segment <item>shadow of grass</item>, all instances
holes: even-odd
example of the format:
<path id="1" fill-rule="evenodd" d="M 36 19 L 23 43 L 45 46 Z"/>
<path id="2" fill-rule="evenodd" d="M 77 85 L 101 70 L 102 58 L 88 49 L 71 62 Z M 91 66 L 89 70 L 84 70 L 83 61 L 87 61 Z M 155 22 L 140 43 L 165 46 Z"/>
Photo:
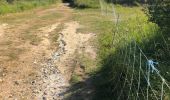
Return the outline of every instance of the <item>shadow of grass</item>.
<path id="1" fill-rule="evenodd" d="M 89 1 L 87 0 L 87 2 L 78 1 L 74 0 L 62 0 L 63 3 L 69 3 L 69 7 L 77 9 L 81 9 L 94 8 L 98 8 L 96 5 L 96 4 L 89 4 Z M 95 3 L 96 3 L 96 2 L 95 1 Z M 97 4 L 97 5 L 98 5 L 99 4 Z"/>
<path id="2" fill-rule="evenodd" d="M 149 38 L 149 41 L 143 41 L 141 44 L 136 41 L 137 45 L 136 47 L 134 39 L 130 42 L 124 41 L 128 45 L 115 46 L 116 51 L 112 52 L 101 60 L 100 64 L 101 68 L 99 71 L 92 76 L 85 80 L 74 84 L 65 92 L 62 94 L 66 95 L 66 96 L 65 100 L 125 100 L 129 98 L 131 100 L 135 100 L 138 98 L 141 100 L 146 100 L 147 90 L 147 86 L 148 84 L 146 80 L 147 74 L 147 68 L 146 66 L 147 60 L 142 53 L 140 57 L 140 49 L 142 49 L 143 53 L 150 59 L 155 60 L 153 61 L 159 62 L 159 64 L 154 66 L 160 71 L 160 74 L 166 79 L 167 83 L 170 83 L 170 68 L 168 67 L 170 64 L 170 60 L 169 62 L 170 57 L 169 46 L 170 41 L 167 40 L 170 35 L 164 32 L 165 33 L 155 35 L 154 37 Z M 152 72 L 150 78 L 150 83 L 156 96 L 159 98 L 161 94 L 161 87 L 162 81 L 160 77 L 154 72 Z M 167 89 L 169 88 L 164 88 L 164 96 L 165 100 L 169 100 L 170 90 Z M 148 96 L 149 100 L 155 100 L 155 97 L 152 92 L 150 88 L 149 90 L 149 94 Z M 113 49 L 109 45 L 108 48 Z M 139 70 L 141 74 L 139 76 Z M 141 69 L 140 71 L 140 66 L 141 64 Z M 141 59 L 141 63 L 140 64 L 140 59 Z M 140 86 L 139 83 L 139 79 L 140 81 Z M 162 41 L 165 40 L 166 42 Z M 162 36 L 163 34 L 164 38 Z M 135 54 L 135 59 L 134 57 Z M 139 84 L 139 89 L 138 87 Z"/>
<path id="3" fill-rule="evenodd" d="M 90 78 L 83 80 L 85 81 L 78 82 L 74 84 L 71 85 L 71 87 L 69 87 L 69 89 L 63 93 L 62 94 L 66 96 L 65 100 L 93 100 L 94 90 L 94 86 L 92 82 L 94 82 L 91 80 L 94 80 L 94 77 L 90 77 Z"/>
<path id="4" fill-rule="evenodd" d="M 146 65 L 147 61 L 143 54 L 140 58 L 140 50 L 137 46 L 135 50 L 135 44 L 133 40 L 132 42 L 128 42 L 128 44 L 123 46 L 116 47 L 116 51 L 112 52 L 101 61 L 101 68 L 97 75 L 99 75 L 94 82 L 96 87 L 95 96 L 94 100 L 125 100 L 129 98 L 131 100 L 135 100 L 137 97 L 137 89 L 139 94 L 138 95 L 141 100 L 146 100 L 147 91 L 147 82 L 145 77 L 147 77 L 147 70 Z M 164 32 L 164 33 L 160 34 L 150 38 L 149 41 L 144 41 L 141 43 L 137 43 L 139 47 L 143 50 L 144 53 L 148 58 L 153 60 L 159 62 L 159 66 L 154 66 L 159 70 L 161 75 L 166 79 L 169 84 L 170 82 L 170 74 L 167 74 L 170 72 L 170 68 L 168 67 L 170 64 L 170 60 L 169 62 L 170 57 L 169 46 L 170 41 L 167 40 L 170 35 Z M 156 96 L 160 98 L 161 90 L 162 79 L 155 73 L 151 73 L 150 80 L 152 86 L 156 92 Z M 151 90 L 149 90 L 149 98 L 150 100 L 154 100 L 155 98 Z M 167 88 L 163 91 L 165 91 L 164 97 L 168 96 L 170 92 Z M 140 81 L 140 87 L 138 91 L 139 77 L 139 71 L 141 72 Z M 142 74 L 139 67 L 140 63 L 144 73 Z M 163 39 L 162 35 L 163 34 L 164 38 Z M 141 58 L 141 63 L 139 62 Z M 135 53 L 135 57 L 134 59 L 134 55 Z"/>

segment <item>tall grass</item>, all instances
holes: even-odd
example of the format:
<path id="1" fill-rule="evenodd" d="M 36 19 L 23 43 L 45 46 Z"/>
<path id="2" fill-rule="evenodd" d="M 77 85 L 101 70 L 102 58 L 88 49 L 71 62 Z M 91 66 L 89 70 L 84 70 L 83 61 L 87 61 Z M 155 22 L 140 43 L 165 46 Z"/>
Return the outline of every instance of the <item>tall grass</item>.
<path id="1" fill-rule="evenodd" d="M 128 98 L 131 100 L 135 100 L 137 97 L 137 90 L 139 79 L 138 80 L 140 68 L 139 67 L 141 64 L 144 75 L 147 69 L 146 66 L 147 61 L 144 56 L 140 56 L 141 50 L 140 52 L 140 48 L 148 58 L 159 62 L 159 67 L 157 66 L 160 72 L 166 79 L 168 83 L 170 82 L 169 78 L 170 74 L 168 74 L 170 70 L 168 67 L 170 65 L 169 56 L 170 58 L 169 48 L 168 44 L 170 43 L 164 35 L 165 35 L 159 28 L 156 24 L 149 22 L 147 17 L 143 12 L 142 14 L 141 8 L 134 7 L 130 8 L 128 7 L 116 6 L 116 10 L 120 17 L 117 25 L 113 24 L 110 24 L 111 28 L 109 33 L 107 30 L 102 32 L 99 37 L 99 42 L 100 46 L 99 53 L 101 68 L 99 72 L 99 77 L 97 82 L 95 82 L 97 87 L 96 100 L 100 99 L 101 100 L 124 100 Z M 156 96 L 160 99 L 161 91 L 161 85 L 162 79 L 152 72 L 151 77 L 151 85 Z M 143 100 L 146 100 L 147 90 L 147 82 L 143 74 L 140 79 L 140 83 L 139 98 Z M 170 90 L 164 89 L 164 98 L 169 99 Z M 156 99 L 152 91 L 149 89 L 149 97 L 148 95 L 149 100 L 153 100 Z M 104 26 L 99 26 L 102 27 Z M 141 58 L 141 63 L 140 61 Z"/>
<path id="2" fill-rule="evenodd" d="M 26 10 L 35 8 L 39 6 L 46 6 L 50 4 L 56 4 L 54 3 L 61 1 L 59 0 L 29 0 L 31 1 L 25 0 L 21 0 L 19 1 L 15 1 L 11 4 L 7 3 L 8 2 L 2 1 L 0 3 L 0 14 L 12 13 L 16 12 L 20 12 Z"/>
<path id="3" fill-rule="evenodd" d="M 147 57 L 160 63 L 157 67 L 163 77 L 164 76 L 168 83 L 170 82 L 170 73 L 169 75 L 170 68 L 168 67 L 170 64 L 169 58 L 170 56 L 168 48 L 169 41 L 168 40 L 168 35 L 161 31 L 159 27 L 155 23 L 149 22 L 147 17 L 144 13 L 142 7 L 130 7 L 126 6 L 116 5 L 115 6 L 116 11 L 119 16 L 118 24 L 115 24 L 116 20 L 113 15 L 112 10 L 111 4 L 106 4 L 107 6 L 106 12 L 103 14 L 100 13 L 100 9 L 92 9 L 94 8 L 80 10 L 78 9 L 76 10 L 77 14 L 75 19 L 85 26 L 87 26 L 80 30 L 83 32 L 93 32 L 97 33 L 98 37 L 98 44 L 97 42 L 98 50 L 98 58 L 99 62 L 97 68 L 99 72 L 95 72 L 97 77 L 94 81 L 94 85 L 96 86 L 96 92 L 95 100 L 125 100 L 129 97 L 129 100 L 133 100 L 137 98 L 137 91 L 139 79 L 139 75 L 140 65 L 141 65 L 145 75 L 146 74 L 146 65 L 147 61 L 144 56 L 140 56 L 140 51 L 138 47 L 139 46 Z M 157 97 L 160 97 L 161 91 L 161 80 L 155 73 L 151 73 L 151 84 Z M 143 74 L 141 75 L 140 82 L 140 90 L 138 91 L 138 95 L 141 100 L 146 100 L 147 90 L 147 82 Z M 165 100 L 169 100 L 169 94 L 170 92 L 166 87 L 164 91 L 164 96 Z M 155 96 L 149 88 L 149 100 L 155 100 Z M 131 78 L 133 74 L 133 79 Z"/>

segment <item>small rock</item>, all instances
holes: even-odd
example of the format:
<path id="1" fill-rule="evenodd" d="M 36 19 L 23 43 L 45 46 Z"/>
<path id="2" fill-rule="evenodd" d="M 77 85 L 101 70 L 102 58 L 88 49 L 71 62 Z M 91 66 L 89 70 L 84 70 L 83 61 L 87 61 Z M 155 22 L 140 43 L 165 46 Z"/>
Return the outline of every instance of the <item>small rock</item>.
<path id="1" fill-rule="evenodd" d="M 6 76 L 5 72 L 4 74 L 3 72 L 2 76 Z"/>
<path id="2" fill-rule="evenodd" d="M 18 81 L 14 81 L 15 85 L 19 85 L 19 82 Z"/>
<path id="3" fill-rule="evenodd" d="M 36 83 L 35 79 L 34 81 L 31 82 L 32 85 Z"/>
<path id="4" fill-rule="evenodd" d="M 44 92 L 44 95 L 47 95 L 47 92 Z"/>
<path id="5" fill-rule="evenodd" d="M 47 100 L 46 97 L 43 97 L 43 100 Z"/>
<path id="6" fill-rule="evenodd" d="M 9 98 L 12 98 L 13 97 L 12 93 L 10 96 L 9 94 Z"/>
<path id="7" fill-rule="evenodd" d="M 35 61 L 32 63 L 37 64 L 37 62 Z"/>
<path id="8" fill-rule="evenodd" d="M 4 82 L 3 81 L 3 79 L 0 79 L 0 83 Z"/>

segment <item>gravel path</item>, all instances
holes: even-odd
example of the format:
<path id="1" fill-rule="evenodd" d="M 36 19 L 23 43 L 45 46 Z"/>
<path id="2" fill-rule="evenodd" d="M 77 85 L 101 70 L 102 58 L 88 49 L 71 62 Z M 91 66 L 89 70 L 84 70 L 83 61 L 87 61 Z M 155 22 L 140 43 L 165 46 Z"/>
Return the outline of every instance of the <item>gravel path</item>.
<path id="1" fill-rule="evenodd" d="M 39 77 L 35 84 L 34 85 L 35 89 L 36 88 L 34 92 L 38 100 L 63 100 L 65 96 L 64 93 L 65 92 L 67 91 L 70 85 L 69 86 L 69 81 L 71 77 L 72 73 L 71 70 L 73 69 L 71 64 L 69 63 L 74 60 L 74 56 L 76 52 L 77 53 L 76 51 L 80 51 L 80 50 L 84 44 L 94 35 L 92 34 L 87 34 L 77 33 L 77 29 L 78 29 L 80 25 L 76 22 L 72 21 L 74 22 L 71 22 L 65 23 L 65 29 L 63 29 L 59 35 L 58 41 L 59 47 L 59 49 L 55 52 L 52 55 L 48 60 L 47 59 L 43 65 L 42 63 L 42 67 L 39 73 Z"/>

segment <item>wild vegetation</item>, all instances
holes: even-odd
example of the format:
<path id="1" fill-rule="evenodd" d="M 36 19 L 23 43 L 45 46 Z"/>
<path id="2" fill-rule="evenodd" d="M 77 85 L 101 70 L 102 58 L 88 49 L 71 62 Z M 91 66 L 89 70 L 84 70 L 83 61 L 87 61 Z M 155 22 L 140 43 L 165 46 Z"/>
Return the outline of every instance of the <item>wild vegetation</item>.
<path id="1" fill-rule="evenodd" d="M 99 7 L 99 0 L 63 0 L 63 2 L 69 2 L 70 3 L 72 7 L 78 8 L 82 8 L 80 9 L 84 8 L 88 8 L 92 7 L 95 8 Z"/>
<path id="2" fill-rule="evenodd" d="M 158 65 L 159 66 L 155 65 L 161 75 L 165 78 L 168 83 L 170 82 L 169 75 L 170 77 L 168 65 L 170 64 L 169 59 L 170 56 L 169 51 L 169 45 L 170 41 L 168 40 L 169 36 L 168 31 L 161 28 L 163 27 L 165 28 L 169 23 L 168 19 L 169 13 L 167 13 L 169 8 L 167 2 L 160 2 L 156 5 L 147 5 L 148 8 L 140 6 L 127 6 L 116 4 L 114 6 L 115 11 L 113 11 L 113 7 L 111 3 L 110 4 L 106 3 L 102 4 L 103 8 L 101 13 L 99 9 L 91 7 L 90 9 L 78 10 L 81 13 L 78 19 L 80 22 L 85 23 L 85 26 L 90 26 L 85 28 L 81 31 L 92 31 L 98 33 L 98 60 L 99 60 L 98 67 L 98 71 L 96 72 L 97 78 L 93 81 L 97 89 L 95 99 L 98 100 L 110 100 L 117 99 L 121 100 L 128 99 L 132 100 L 138 98 L 145 100 L 148 98 L 149 100 L 156 99 L 161 97 L 161 89 L 162 79 L 158 76 L 156 72 L 151 73 L 150 79 L 151 85 L 153 89 L 148 90 L 150 94 L 147 94 L 148 82 L 146 78 L 148 74 L 148 69 L 146 65 L 149 59 L 159 63 Z M 164 99 L 168 100 L 170 91 L 166 88 L 164 91 Z M 139 75 L 139 72 L 147 75 Z M 113 15 L 116 11 L 116 19 L 114 15 Z M 87 16 L 81 16 L 83 15 L 89 15 Z"/>
<path id="3" fill-rule="evenodd" d="M 61 0 L 0 0 L 0 14 L 10 13 L 19 12 L 26 10 L 35 8 L 39 6 L 46 6 L 50 4 L 53 4 L 60 1 Z"/>
<path id="4" fill-rule="evenodd" d="M 170 7 L 170 1 L 166 0 L 161 1 L 163 0 L 152 0 L 148 3 L 150 4 L 148 7 L 148 14 L 151 16 L 149 16 L 151 21 L 152 21 L 158 24 L 160 27 L 165 27 L 163 28 L 167 27 L 166 28 L 170 26 L 170 18 L 169 20 L 170 14 L 169 15 Z"/>

